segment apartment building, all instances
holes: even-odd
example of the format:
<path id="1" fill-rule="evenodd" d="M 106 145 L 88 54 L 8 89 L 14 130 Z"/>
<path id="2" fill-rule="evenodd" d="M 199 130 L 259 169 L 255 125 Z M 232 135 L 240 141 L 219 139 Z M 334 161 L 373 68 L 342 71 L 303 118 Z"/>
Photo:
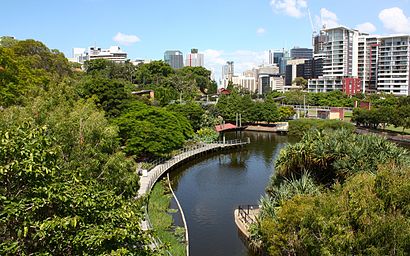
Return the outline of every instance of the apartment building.
<path id="1" fill-rule="evenodd" d="M 377 76 L 377 92 L 391 93 L 395 95 L 400 95 L 409 96 L 410 84 L 410 79 L 409 75 L 410 69 L 410 35 L 396 35 L 392 36 L 384 36 L 379 38 L 380 42 L 378 47 L 379 49 Z"/>
<path id="2" fill-rule="evenodd" d="M 76 62 L 82 64 L 86 61 L 90 61 L 96 59 L 105 59 L 110 60 L 117 63 L 124 63 L 127 59 L 127 53 L 121 50 L 122 49 L 118 46 L 111 46 L 111 47 L 107 49 L 103 49 L 99 47 L 93 46 L 95 47 L 89 47 L 88 49 L 82 48 L 73 48 L 73 58 L 68 59 L 71 60 L 69 61 Z"/>
<path id="3" fill-rule="evenodd" d="M 315 55 L 323 57 L 323 75 L 316 79 L 310 79 L 308 85 L 309 92 L 326 92 L 336 90 L 343 90 L 352 93 L 364 92 L 369 93 L 391 93 L 395 95 L 409 95 L 410 87 L 410 35 L 400 35 L 378 36 L 361 33 L 356 30 L 343 27 L 336 27 L 338 28 L 325 29 L 320 32 L 320 36 L 315 36 L 314 41 Z"/>
<path id="4" fill-rule="evenodd" d="M 185 62 L 185 66 L 196 67 L 204 67 L 204 54 L 198 52 L 198 49 L 191 49 L 191 53 L 187 54 Z"/>

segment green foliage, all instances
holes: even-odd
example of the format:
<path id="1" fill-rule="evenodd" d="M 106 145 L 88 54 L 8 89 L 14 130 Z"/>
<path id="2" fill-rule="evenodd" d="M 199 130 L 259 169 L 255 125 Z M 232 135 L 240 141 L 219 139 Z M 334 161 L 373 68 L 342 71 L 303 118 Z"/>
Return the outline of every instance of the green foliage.
<path id="1" fill-rule="evenodd" d="M 279 114 L 279 119 L 283 121 L 285 121 L 289 119 L 295 115 L 296 113 L 296 112 L 293 107 L 287 106 L 281 106 L 278 108 Z"/>
<path id="2" fill-rule="evenodd" d="M 307 87 L 308 83 L 308 82 L 305 78 L 301 77 L 296 77 L 292 82 L 292 84 L 294 84 L 299 87 L 303 90 Z"/>
<path id="3" fill-rule="evenodd" d="M 269 123 L 271 122 L 275 122 L 279 120 L 279 114 L 277 105 L 273 98 L 268 96 L 265 100 L 264 103 L 263 108 L 263 112 L 262 117 L 264 122 L 265 121 Z"/>
<path id="4" fill-rule="evenodd" d="M 338 120 L 331 120 L 309 119 L 299 119 L 297 120 L 290 120 L 289 123 L 289 129 L 288 133 L 289 135 L 302 137 L 304 133 L 308 132 L 311 130 L 316 129 L 321 131 L 324 130 L 328 130 L 345 129 L 350 131 L 354 131 L 355 129 L 354 125 L 350 123 Z"/>
<path id="5" fill-rule="evenodd" d="M 187 76 L 194 79 L 195 83 L 202 93 L 216 93 L 217 88 L 215 88 L 215 82 L 210 81 L 211 72 L 203 67 L 193 67 L 187 66 L 180 69 L 176 73 L 183 76 Z"/>
<path id="6" fill-rule="evenodd" d="M 122 111 L 131 100 L 132 85 L 122 80 L 106 78 L 101 76 L 86 76 L 82 81 L 79 87 L 80 95 L 85 98 L 96 96 L 95 100 L 96 104 L 102 108 L 106 113 L 107 117 L 116 117 L 120 115 Z"/>
<path id="7" fill-rule="evenodd" d="M 410 128 L 410 97 L 409 96 L 405 97 L 402 97 L 398 99 L 394 98 L 394 100 L 389 97 L 385 100 L 380 102 L 380 99 L 378 102 L 377 107 L 370 109 L 370 110 L 358 108 L 354 109 L 353 114 L 352 121 L 356 122 L 357 125 L 376 129 L 380 127 L 380 125 L 384 127 L 387 125 L 393 125 L 396 127 L 402 127 L 403 129 Z"/>
<path id="8" fill-rule="evenodd" d="M 379 136 L 375 136 L 359 135 L 347 130 L 342 129 L 333 131 L 312 131 L 306 134 L 299 143 L 293 145 L 289 145 L 281 151 L 276 163 L 276 175 L 280 177 L 300 177 L 306 170 L 318 182 L 322 184 L 331 184 L 337 180 L 342 181 L 353 174 L 361 171 L 374 172 L 378 165 L 393 162 L 397 164 L 409 164 L 409 157 L 406 150 L 397 146 L 393 143 Z"/>
<path id="9" fill-rule="evenodd" d="M 272 96 L 268 95 L 264 101 L 253 101 L 250 94 L 241 95 L 235 90 L 229 95 L 220 95 L 218 102 L 216 107 L 219 113 L 225 120 L 230 121 L 234 121 L 236 118 L 236 113 L 241 114 L 242 119 L 242 123 L 263 121 L 269 123 L 273 122 L 280 121 L 280 115 L 277 104 Z"/>
<path id="10" fill-rule="evenodd" d="M 154 231 L 157 235 L 160 240 L 166 245 L 165 249 L 169 251 L 172 255 L 181 256 L 186 255 L 186 251 L 184 242 L 185 240 L 185 229 L 182 227 L 177 227 L 173 226 L 173 221 L 172 217 L 169 213 L 169 209 L 172 196 L 166 183 L 165 181 L 156 183 L 150 195 L 148 205 L 148 212 Z"/>
<path id="11" fill-rule="evenodd" d="M 410 246 L 409 196 L 410 172 L 409 167 L 402 169 L 390 165 L 379 171 L 377 175 L 361 172 L 348 179 L 344 185 L 337 185 L 332 189 L 323 194 L 313 195 L 299 195 L 283 203 L 281 207 L 276 211 L 276 218 L 264 219 L 261 223 L 262 236 L 266 247 L 270 255 L 339 255 L 343 254 L 356 255 L 406 255 Z M 394 197 L 394 202 L 390 201 Z"/>
<path id="12" fill-rule="evenodd" d="M 188 102 L 184 104 L 172 104 L 167 106 L 167 109 L 174 112 L 178 113 L 184 116 L 190 123 L 194 131 L 195 131 L 199 130 L 202 126 L 203 122 L 203 117 L 205 113 L 205 112 L 201 106 L 197 103 L 193 102 Z"/>
<path id="13" fill-rule="evenodd" d="M 45 45 L 40 42 L 32 40 L 27 40 L 23 41 L 18 41 L 0 46 L 0 106 L 7 107 L 16 104 L 24 104 L 31 97 L 38 95 L 43 90 L 48 90 L 50 85 L 54 83 L 59 82 L 65 77 L 72 75 L 72 71 L 68 62 L 64 55 L 56 50 L 49 50 Z"/>
<path id="14" fill-rule="evenodd" d="M 135 192 L 125 193 L 119 188 L 127 186 L 125 178 L 115 181 L 115 176 L 127 172 L 123 162 L 127 160 L 120 156 L 113 156 L 106 162 L 107 169 L 114 168 L 105 174 L 103 168 L 98 178 L 94 177 L 92 171 L 85 169 L 97 163 L 76 165 L 77 158 L 73 157 L 73 152 L 66 154 L 69 149 L 59 148 L 62 134 L 55 127 L 39 126 L 31 122 L 25 122 L 20 125 L 0 128 L 1 143 L 0 174 L 1 191 L 0 228 L 0 255 L 25 255 L 29 254 L 54 255 L 72 255 L 107 254 L 119 251 L 130 254 L 147 255 L 151 254 L 145 247 L 147 239 L 140 228 L 141 211 L 140 213 L 141 202 L 133 199 Z M 89 134 L 84 133 L 84 141 L 89 141 L 94 133 Z M 82 145 L 81 149 L 86 155 L 90 146 Z M 109 175 L 110 171 L 114 171 L 114 176 Z M 109 185 L 113 181 L 117 184 Z"/>
<path id="15" fill-rule="evenodd" d="M 160 108 L 146 105 L 142 103 L 134 103 L 114 122 L 120 127 L 120 134 L 123 140 L 125 146 L 125 150 L 128 154 L 140 157 L 162 156 L 172 151 L 181 147 L 186 139 L 193 137 L 193 130 L 186 118 L 176 113 Z"/>
<path id="16" fill-rule="evenodd" d="M 217 140 L 219 136 L 218 132 L 216 132 L 214 128 L 210 128 L 207 127 L 203 128 L 202 128 L 196 132 L 196 134 L 194 138 L 198 141 L 210 143 L 215 141 Z"/>
<path id="17" fill-rule="evenodd" d="M 175 71 L 166 63 L 162 61 L 153 61 L 147 64 L 142 64 L 138 66 L 135 75 L 136 83 L 145 85 L 150 84 L 160 84 L 164 78 L 168 77 L 170 75 L 175 73 Z"/>

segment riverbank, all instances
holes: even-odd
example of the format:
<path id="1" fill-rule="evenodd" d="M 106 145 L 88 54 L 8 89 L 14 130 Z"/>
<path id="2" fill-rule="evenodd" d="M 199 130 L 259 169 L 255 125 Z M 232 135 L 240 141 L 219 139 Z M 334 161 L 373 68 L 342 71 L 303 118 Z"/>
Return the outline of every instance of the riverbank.
<path id="1" fill-rule="evenodd" d="M 183 227 L 175 226 L 173 224 L 173 219 L 170 213 L 178 210 L 174 209 L 169 209 L 172 198 L 172 195 L 166 183 L 166 180 L 164 180 L 156 183 L 151 192 L 149 197 L 148 208 L 148 214 L 155 232 L 161 243 L 167 246 L 166 250 L 172 255 L 177 256 L 182 256 L 186 255 L 186 251 L 185 230 Z"/>
<path id="2" fill-rule="evenodd" d="M 356 133 L 361 134 L 374 134 L 385 137 L 387 139 L 397 142 L 403 143 L 410 144 L 410 135 L 403 135 L 392 132 L 372 129 L 360 127 L 357 127 L 356 129 Z"/>

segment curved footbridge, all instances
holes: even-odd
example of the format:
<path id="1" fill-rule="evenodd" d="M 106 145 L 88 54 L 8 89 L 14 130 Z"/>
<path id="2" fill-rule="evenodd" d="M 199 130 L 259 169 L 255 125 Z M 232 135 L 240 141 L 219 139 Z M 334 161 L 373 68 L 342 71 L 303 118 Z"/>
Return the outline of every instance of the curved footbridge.
<path id="1" fill-rule="evenodd" d="M 190 148 L 186 148 L 182 150 L 179 154 L 168 160 L 162 163 L 157 165 L 149 171 L 148 170 L 147 174 L 140 177 L 140 187 L 138 193 L 138 197 L 141 197 L 149 193 L 153 186 L 161 176 L 165 174 L 169 170 L 173 168 L 179 164 L 199 155 L 201 155 L 205 153 L 223 149 L 232 148 L 242 146 L 250 143 L 249 137 L 245 140 L 237 140 L 223 141 L 212 143 L 202 143 Z"/>
<path id="2" fill-rule="evenodd" d="M 212 143 L 201 143 L 189 148 L 185 148 L 180 150 L 179 154 L 168 160 L 156 165 L 151 169 L 140 177 L 140 187 L 138 191 L 138 197 L 142 197 L 148 194 L 151 190 L 158 179 L 170 170 L 174 168 L 180 164 L 198 156 L 206 153 L 215 151 L 243 146 L 250 143 L 250 139 L 248 138 L 245 140 L 237 140 L 223 141 Z M 144 230 L 148 230 L 153 228 L 149 219 L 147 211 L 147 207 L 145 207 L 145 219 L 141 223 L 141 228 Z M 184 223 L 186 232 L 186 236 L 187 248 L 186 250 L 187 256 L 189 256 L 189 246 L 188 229 L 185 220 Z M 152 237 L 152 244 L 149 246 L 152 248 L 157 248 L 162 242 Z M 174 193 L 173 194 L 178 204 L 179 209 L 183 215 L 182 209 Z M 168 252 L 168 256 L 172 254 Z M 183 216 L 184 221 L 185 219 Z"/>

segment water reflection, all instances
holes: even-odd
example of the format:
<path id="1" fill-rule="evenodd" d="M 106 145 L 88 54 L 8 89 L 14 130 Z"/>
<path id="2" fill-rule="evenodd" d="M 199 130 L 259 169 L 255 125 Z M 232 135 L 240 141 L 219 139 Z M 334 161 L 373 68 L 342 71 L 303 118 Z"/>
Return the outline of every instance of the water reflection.
<path id="1" fill-rule="evenodd" d="M 242 138 L 250 137 L 251 144 L 242 149 L 209 155 L 203 158 L 195 160 L 183 166 L 171 173 L 172 185 L 185 213 L 190 235 L 190 251 L 192 256 L 211 255 L 220 256 L 239 255 L 251 255 L 238 234 L 233 217 L 233 211 L 240 204 L 256 204 L 263 193 L 274 170 L 274 160 L 280 151 L 287 143 L 295 141 L 287 137 L 275 134 L 258 132 L 242 132 L 238 133 L 225 134 L 227 139 Z"/>

